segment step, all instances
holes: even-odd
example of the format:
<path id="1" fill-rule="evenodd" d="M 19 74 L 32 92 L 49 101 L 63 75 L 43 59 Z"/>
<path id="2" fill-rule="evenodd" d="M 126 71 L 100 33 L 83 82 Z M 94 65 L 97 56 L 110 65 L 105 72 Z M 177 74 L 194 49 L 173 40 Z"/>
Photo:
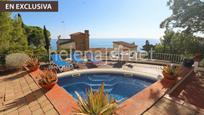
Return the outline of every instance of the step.
<path id="1" fill-rule="evenodd" d="M 89 84 L 89 86 L 94 87 L 100 87 L 102 85 L 100 84 Z M 104 87 L 112 87 L 114 85 L 112 84 L 104 84 Z"/>
<path id="2" fill-rule="evenodd" d="M 85 82 L 74 82 L 76 83 L 65 84 L 60 87 L 67 87 L 75 85 L 85 85 L 89 86 L 89 83 Z"/>
<path id="3" fill-rule="evenodd" d="M 92 84 L 100 84 L 100 85 L 104 82 L 104 84 L 113 84 L 112 81 L 92 81 L 91 80 L 87 83 Z"/>
<path id="4" fill-rule="evenodd" d="M 111 81 L 115 79 L 115 78 L 108 77 L 106 76 L 107 77 L 103 76 L 105 77 L 100 76 L 96 76 L 94 77 L 93 75 L 92 77 L 88 77 L 89 80 L 92 81 L 105 81 L 103 82 L 107 81 Z"/>
<path id="5" fill-rule="evenodd" d="M 108 89 L 104 89 L 104 91 L 110 93 L 112 90 L 112 88 Z M 93 89 L 92 87 L 92 91 L 94 91 L 94 92 L 99 90 L 97 89 Z"/>
<path id="6" fill-rule="evenodd" d="M 104 86 L 104 90 L 110 90 L 111 89 L 112 91 L 113 87 L 111 86 Z M 97 90 L 101 87 L 99 86 L 91 86 L 92 89 Z"/>

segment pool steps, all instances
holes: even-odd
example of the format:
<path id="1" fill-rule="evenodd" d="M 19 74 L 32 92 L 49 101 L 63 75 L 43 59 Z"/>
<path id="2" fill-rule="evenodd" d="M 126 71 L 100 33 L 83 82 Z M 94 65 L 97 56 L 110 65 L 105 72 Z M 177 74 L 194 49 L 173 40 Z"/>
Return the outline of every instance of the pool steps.
<path id="1" fill-rule="evenodd" d="M 146 87 L 150 85 L 146 84 L 142 84 L 146 82 L 146 80 L 144 80 L 143 81 L 142 76 L 140 80 L 143 82 L 136 82 L 133 80 L 126 81 L 128 85 L 126 85 L 123 81 L 123 79 L 118 80 L 115 78 L 119 77 L 117 76 L 114 77 L 106 74 L 105 77 L 103 74 L 91 75 L 88 74 L 87 76 L 86 73 L 80 81 L 79 77 L 82 75 L 80 73 L 76 73 L 69 76 L 73 77 L 73 78 L 69 80 L 64 80 L 66 81 L 62 82 L 61 88 L 62 87 L 67 90 L 70 89 L 69 91 L 73 93 L 72 91 L 73 91 L 79 88 L 82 88 L 82 90 L 79 90 L 79 94 L 80 93 L 80 91 L 82 96 L 86 95 L 84 91 L 85 90 L 86 90 L 90 87 L 91 87 L 93 91 L 98 91 L 98 90 L 103 82 L 105 83 L 104 86 L 104 91 L 108 93 L 114 97 L 114 98 L 119 99 L 121 100 L 121 96 L 127 96 L 122 99 L 122 102 L 130 97 L 131 95 L 131 93 L 127 93 L 132 90 L 127 90 L 126 92 L 126 88 L 130 87 L 134 87 L 139 90 L 141 90 L 140 86 Z M 133 77 L 135 75 L 131 73 L 123 73 L 122 75 L 129 77 Z M 121 90 L 120 87 L 123 87 L 123 92 L 119 91 Z M 74 98 L 77 98 L 76 95 L 73 94 Z M 126 93 L 130 94 L 130 95 L 125 95 L 125 93 Z M 121 82 L 123 82 L 122 85 Z M 135 92 L 137 92 L 136 90 Z M 136 84 L 138 85 L 135 85 Z M 113 94 L 115 95 L 112 95 Z"/>
<path id="2" fill-rule="evenodd" d="M 101 81 L 101 82 L 105 81 L 103 82 L 108 81 L 112 81 L 116 78 L 103 79 L 105 78 L 98 78 L 94 79 L 90 77 L 87 78 L 91 81 Z"/>
<path id="3" fill-rule="evenodd" d="M 110 93 L 112 91 L 112 87 L 111 89 L 104 89 L 104 92 Z M 94 91 L 94 92 L 99 90 L 97 89 L 93 89 L 92 87 L 92 91 Z"/>
<path id="4" fill-rule="evenodd" d="M 113 78 L 101 75 L 102 76 L 98 75 L 98 76 L 93 75 L 93 76 L 87 78 L 91 81 L 105 81 L 103 82 L 108 81 L 112 81 L 116 78 Z M 107 80 L 107 78 L 108 78 L 108 79 Z"/>
<path id="5" fill-rule="evenodd" d="M 103 81 L 105 83 L 104 85 L 106 93 L 107 92 L 111 92 L 113 90 L 114 86 L 118 84 L 120 81 L 115 81 L 114 82 L 115 78 L 108 79 L 107 81 L 106 77 L 107 78 L 107 76 L 105 77 L 101 76 L 97 77 L 95 77 L 91 76 L 93 77 L 88 77 L 88 81 L 84 82 L 83 81 L 81 82 L 73 83 L 66 85 L 61 86 L 64 87 L 68 87 L 74 85 L 83 84 L 87 86 L 92 87 L 93 91 L 97 91 L 101 85 Z M 139 84 L 142 85 L 144 86 L 142 87 L 147 87 L 148 85 Z"/>
<path id="6" fill-rule="evenodd" d="M 98 91 L 98 90 L 101 85 L 102 84 L 92 84 L 81 82 L 79 83 L 72 84 L 61 86 L 64 88 L 74 85 L 79 84 L 83 84 L 87 85 L 91 87 L 93 91 Z M 105 83 L 104 88 L 105 92 L 111 92 L 115 84 L 114 85 L 106 84 Z"/>

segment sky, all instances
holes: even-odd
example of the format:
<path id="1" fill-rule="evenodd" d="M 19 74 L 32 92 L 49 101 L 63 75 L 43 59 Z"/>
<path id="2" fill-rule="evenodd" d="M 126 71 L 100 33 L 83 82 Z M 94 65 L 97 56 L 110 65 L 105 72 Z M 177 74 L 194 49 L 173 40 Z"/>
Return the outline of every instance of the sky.
<path id="1" fill-rule="evenodd" d="M 51 32 L 51 38 L 55 40 L 59 34 L 64 38 L 69 38 L 69 34 L 76 32 L 82 32 L 87 29 L 90 31 L 90 38 L 131 38 L 158 39 L 163 36 L 164 29 L 160 29 L 159 25 L 163 20 L 171 15 L 171 12 L 166 4 L 167 4 L 167 0 L 58 0 L 59 4 L 59 12 L 27 12 L 19 13 L 22 15 L 24 23 L 28 25 L 38 26 L 42 27 L 45 25 L 47 29 Z"/>

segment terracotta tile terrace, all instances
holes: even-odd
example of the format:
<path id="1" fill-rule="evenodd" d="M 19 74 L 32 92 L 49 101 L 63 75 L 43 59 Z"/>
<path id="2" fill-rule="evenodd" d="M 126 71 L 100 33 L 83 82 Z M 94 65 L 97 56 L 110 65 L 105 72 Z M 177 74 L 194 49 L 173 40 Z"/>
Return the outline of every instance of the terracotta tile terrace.
<path id="1" fill-rule="evenodd" d="M 153 115 L 157 114 L 168 115 L 203 115 L 204 113 L 204 99 L 203 101 L 204 93 L 204 79 L 203 72 L 199 72 L 198 74 L 193 74 L 190 76 L 176 88 L 177 89 L 173 91 L 168 94 L 167 94 L 152 106 L 152 107 L 143 113 L 146 115 Z"/>
<path id="2" fill-rule="evenodd" d="M 21 71 L 16 73 L 1 77 L 0 80 L 0 114 L 3 115 L 33 115 L 57 115 L 59 114 L 53 105 L 50 101 L 46 96 L 46 92 L 38 86 L 27 72 Z"/>
<path id="3" fill-rule="evenodd" d="M 77 108 L 76 103 L 71 95 L 68 94 L 64 89 L 57 85 L 54 86 L 51 90 L 47 91 L 41 89 L 37 82 L 38 76 L 42 71 L 38 69 L 37 71 L 30 73 L 23 71 L 17 72 L 12 74 L 6 75 L 0 77 L 0 114 L 5 115 L 27 115 L 31 114 L 36 115 L 59 115 L 57 114 L 66 115 L 70 115 L 74 114 L 74 108 Z M 174 114 L 183 115 L 187 114 L 191 115 L 200 114 L 204 114 L 204 103 L 202 98 L 204 94 L 204 79 L 202 74 L 196 76 L 192 71 L 192 69 L 184 69 L 183 74 L 185 75 L 191 72 L 187 78 L 179 85 L 177 87 L 173 86 L 171 82 L 167 82 L 162 80 L 156 82 L 142 91 L 130 98 L 123 103 L 119 105 L 120 107 L 119 112 L 118 110 L 119 115 L 135 115 L 139 114 L 152 115 L 159 114 L 166 115 L 170 115 Z M 134 64 L 138 66 L 134 68 L 133 67 L 133 71 L 139 71 L 145 68 L 148 70 L 144 72 L 150 73 L 154 72 L 154 74 L 161 73 L 160 67 L 152 65 L 151 68 L 147 68 L 145 64 Z M 98 68 L 111 68 L 113 64 L 108 64 L 106 65 L 102 65 Z M 126 67 L 122 66 L 122 69 L 126 69 L 131 70 L 131 68 Z M 177 90 L 168 90 L 171 88 Z"/>

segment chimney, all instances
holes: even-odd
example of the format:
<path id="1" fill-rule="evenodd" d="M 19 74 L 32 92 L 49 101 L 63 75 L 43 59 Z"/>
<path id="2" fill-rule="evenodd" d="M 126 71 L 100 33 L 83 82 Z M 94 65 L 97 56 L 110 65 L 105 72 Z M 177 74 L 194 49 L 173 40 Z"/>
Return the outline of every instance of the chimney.
<path id="1" fill-rule="evenodd" d="M 135 45 L 135 42 L 133 42 L 132 45 Z"/>
<path id="2" fill-rule="evenodd" d="M 89 50 L 89 30 L 85 30 L 84 33 L 85 31 L 85 37 L 86 35 L 85 42 L 85 50 Z"/>
<path id="3" fill-rule="evenodd" d="M 86 30 L 84 31 L 86 35 L 89 35 L 89 30 Z"/>
<path id="4" fill-rule="evenodd" d="M 61 39 L 61 35 L 59 35 L 57 36 L 58 40 Z"/>

